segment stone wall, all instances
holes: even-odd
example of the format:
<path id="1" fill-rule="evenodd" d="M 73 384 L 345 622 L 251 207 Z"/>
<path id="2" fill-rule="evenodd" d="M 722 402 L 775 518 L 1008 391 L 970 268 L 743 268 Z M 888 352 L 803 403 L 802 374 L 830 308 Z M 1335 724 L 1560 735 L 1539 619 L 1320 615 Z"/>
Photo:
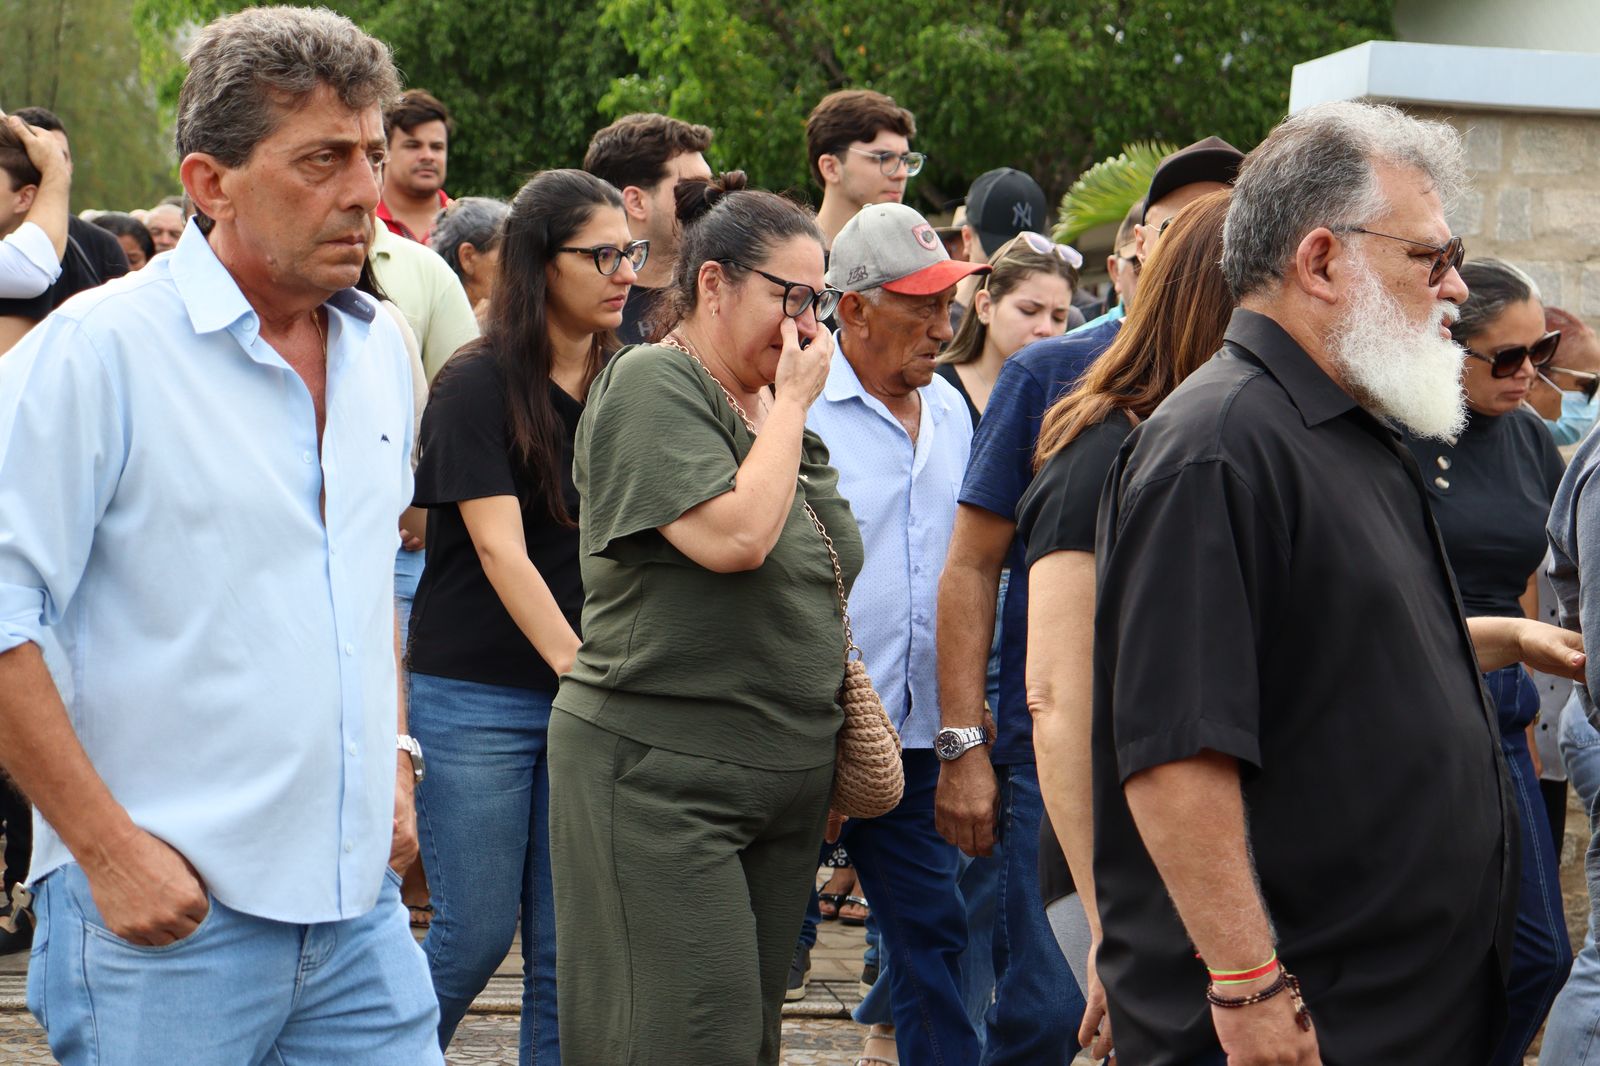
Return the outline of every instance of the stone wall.
<path id="1" fill-rule="evenodd" d="M 1455 125 L 1464 134 L 1471 187 L 1451 216 L 1452 229 L 1465 239 L 1468 257 L 1496 256 L 1523 267 L 1538 281 L 1546 303 L 1580 314 L 1600 328 L 1600 117 L 1457 110 L 1448 112 L 1413 105 L 1407 109 L 1419 116 L 1442 119 Z"/>

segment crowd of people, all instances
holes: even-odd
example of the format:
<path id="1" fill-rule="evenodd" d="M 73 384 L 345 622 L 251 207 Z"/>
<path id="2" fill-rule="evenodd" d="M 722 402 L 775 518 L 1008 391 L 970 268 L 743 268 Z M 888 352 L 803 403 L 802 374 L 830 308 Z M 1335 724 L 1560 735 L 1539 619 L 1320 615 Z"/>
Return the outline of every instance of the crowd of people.
<path id="1" fill-rule="evenodd" d="M 1014 167 L 985 172 L 943 230 L 904 201 L 925 161 L 912 112 L 881 92 L 842 89 L 816 104 L 804 135 L 818 206 L 708 165 L 714 130 L 658 114 L 630 114 L 596 132 L 580 165 L 535 173 L 509 201 L 446 192 L 455 121 L 446 102 L 401 82 L 385 45 L 330 11 L 266 6 L 215 20 L 194 39 L 176 116 L 182 192 L 144 210 L 71 213 L 71 141 L 53 113 L 24 107 L 0 127 L 0 768 L 6 866 L 0 951 L 30 950 L 28 1003 L 61 1063 L 436 1063 L 521 931 L 523 1064 L 779 1063 L 783 1003 L 806 997 L 819 921 L 866 923 L 860 1066 L 1064 1064 L 1080 1053 L 1129 1066 L 1519 1064 L 1541 1029 L 1547 1066 L 1600 1063 L 1600 920 L 1573 959 L 1557 879 L 1568 772 L 1600 838 L 1600 735 L 1581 632 L 1600 632 L 1600 490 L 1593 493 L 1600 341 L 1511 262 L 1468 256 L 1446 213 L 1465 183 L 1459 134 L 1384 105 L 1329 103 L 1290 116 L 1248 152 L 1210 136 L 1166 157 L 1115 233 L 1103 300 L 1083 285 L 1084 256 L 1052 238 L 1044 190 Z M 845 819 L 841 797 L 851 657 L 860 656 L 899 754 L 888 813 Z M 1593 911 L 1600 919 L 1600 845 L 1587 858 Z"/>

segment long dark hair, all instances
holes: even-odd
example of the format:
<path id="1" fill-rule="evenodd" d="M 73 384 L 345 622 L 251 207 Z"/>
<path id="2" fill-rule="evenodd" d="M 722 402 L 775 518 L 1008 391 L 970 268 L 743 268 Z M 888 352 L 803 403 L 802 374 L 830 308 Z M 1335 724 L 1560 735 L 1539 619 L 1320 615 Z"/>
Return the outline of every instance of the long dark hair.
<path id="1" fill-rule="evenodd" d="M 553 357 L 547 317 L 547 269 L 563 247 L 586 225 L 598 207 L 622 207 L 621 195 L 609 183 L 578 169 L 558 169 L 537 173 L 516 193 L 504 224 L 499 274 L 490 300 L 488 319 L 483 337 L 462 350 L 459 357 L 492 359 L 504 386 L 509 437 L 513 457 L 523 462 L 535 476 L 539 494 L 550 517 L 561 526 L 575 526 L 563 499 L 562 442 L 565 428 L 549 394 Z M 602 367 L 602 335 L 597 334 L 591 344 L 585 378 L 586 388 Z"/>
<path id="2" fill-rule="evenodd" d="M 1142 269 L 1136 301 L 1111 346 L 1092 365 L 1074 388 L 1054 402 L 1043 415 L 1033 463 L 1036 471 L 1086 429 L 1121 411 L 1143 420 L 1192 372 L 1212 357 L 1220 346 L 1235 302 L 1221 269 L 1222 233 L 1232 190 L 1217 190 L 1198 198 L 1175 215 L 1155 252 Z"/>

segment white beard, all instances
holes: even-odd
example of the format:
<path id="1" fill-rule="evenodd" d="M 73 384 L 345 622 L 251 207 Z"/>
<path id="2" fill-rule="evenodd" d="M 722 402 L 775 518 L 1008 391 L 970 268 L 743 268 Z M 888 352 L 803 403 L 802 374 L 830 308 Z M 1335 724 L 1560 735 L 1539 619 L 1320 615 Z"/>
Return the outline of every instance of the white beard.
<path id="1" fill-rule="evenodd" d="M 1383 286 L 1375 272 L 1364 266 L 1352 294 L 1348 311 L 1330 339 L 1329 350 L 1349 392 L 1370 413 L 1397 422 L 1417 436 L 1442 440 L 1459 436 L 1467 424 L 1467 410 L 1461 381 L 1465 351 L 1453 341 L 1440 335 L 1440 325 L 1453 322 L 1460 313 L 1453 303 L 1441 301 L 1423 324 L 1410 323 L 1398 301 Z"/>

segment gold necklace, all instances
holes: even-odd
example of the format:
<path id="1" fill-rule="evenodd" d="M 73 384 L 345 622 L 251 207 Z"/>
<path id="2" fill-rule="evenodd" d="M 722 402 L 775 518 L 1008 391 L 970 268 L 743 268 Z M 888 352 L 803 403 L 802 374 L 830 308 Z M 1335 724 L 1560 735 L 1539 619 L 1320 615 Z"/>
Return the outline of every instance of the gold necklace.
<path id="1" fill-rule="evenodd" d="M 320 315 L 318 309 L 314 309 L 311 315 L 314 327 L 318 334 L 324 360 L 326 360 L 328 352 L 326 336 L 320 321 Z"/>

